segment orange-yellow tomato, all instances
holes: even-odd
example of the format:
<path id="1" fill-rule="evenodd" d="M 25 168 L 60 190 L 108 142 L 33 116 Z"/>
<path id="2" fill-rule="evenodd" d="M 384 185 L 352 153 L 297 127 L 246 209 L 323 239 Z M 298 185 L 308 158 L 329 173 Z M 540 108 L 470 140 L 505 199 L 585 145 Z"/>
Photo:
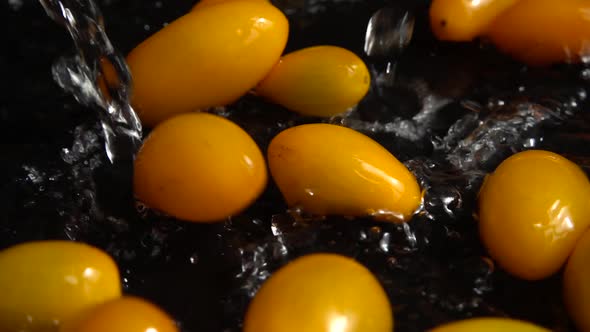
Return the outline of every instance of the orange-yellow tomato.
<path id="1" fill-rule="evenodd" d="M 488 28 L 486 34 L 499 49 L 530 65 L 543 65 L 560 62 L 579 62 L 583 56 L 590 56 L 590 2 L 586 0 L 522 0 L 496 18 Z"/>
<path id="2" fill-rule="evenodd" d="M 313 254 L 294 260 L 272 275 L 263 285 L 252 301 L 247 311 L 244 323 L 244 332 L 299 332 L 303 331 L 324 332 L 391 332 L 393 328 L 393 315 L 390 303 L 382 287 L 370 271 L 350 258 L 332 254 Z"/>
<path id="3" fill-rule="evenodd" d="M 121 298 L 109 301 L 90 309 L 72 320 L 67 322 L 60 328 L 60 332 L 169 332 L 178 332 L 175 322 L 169 315 L 153 304 L 137 297 L 126 296 Z"/>
<path id="4" fill-rule="evenodd" d="M 264 189 L 267 181 L 266 165 L 262 153 L 251 137 L 242 129 L 232 122 L 222 117 L 206 113 L 188 113 L 171 118 L 156 127 L 145 141 L 136 158 L 134 170 L 134 188 L 136 197 L 150 207 L 184 220 L 199 222 L 218 221 L 240 212 L 256 199 Z"/>
<path id="5" fill-rule="evenodd" d="M 145 126 L 150 127 L 173 115 L 199 109 L 225 105 L 234 101 L 256 86 L 258 82 L 264 78 L 279 59 L 285 47 L 288 35 L 288 21 L 282 12 L 270 4 L 263 1 L 235 0 L 208 6 L 192 11 L 176 20 L 140 44 L 128 55 L 127 59 L 134 81 L 132 102 Z"/>
<path id="6" fill-rule="evenodd" d="M 569 313 L 572 318 L 581 332 L 586 332 L 590 331 L 590 242 L 590 229 L 581 237 L 568 261 L 564 274 L 564 300 Z"/>
<path id="7" fill-rule="evenodd" d="M 304 49 L 285 55 L 256 89 L 257 94 L 300 114 L 314 116 L 329 117 L 346 111 L 357 104 L 367 94 L 370 84 L 370 74 L 364 62 L 355 54 L 343 48 L 332 46 L 317 46 Z"/>
<path id="8" fill-rule="evenodd" d="M 533 280 L 545 278 L 558 271 L 567 259 L 579 237 L 590 224 L 590 210 L 587 205 L 590 200 L 590 184 L 584 172 L 574 163 L 554 153 L 538 150 L 531 150 L 516 154 L 505 160 L 484 182 L 479 195 L 479 227 L 481 239 L 492 257 L 508 272 L 523 279 Z"/>
<path id="9" fill-rule="evenodd" d="M 413 174 L 387 150 L 368 137 L 349 128 L 327 124 L 308 124 L 290 128 L 282 132 L 271 141 L 268 151 L 268 158 L 271 174 L 287 202 L 289 206 L 301 208 L 310 213 L 318 215 L 332 215 L 361 216 L 374 215 L 382 219 L 394 221 L 404 221 L 409 219 L 421 204 L 421 190 Z"/>
<path id="10" fill-rule="evenodd" d="M 193 6 L 191 10 L 196 10 L 205 6 L 217 4 L 232 1 L 237 1 L 235 0 L 200 0 Z M 269 3 L 269 0 L 249 0 L 252 1 L 257 1 Z"/>
<path id="11" fill-rule="evenodd" d="M 429 331 L 431 332 L 509 332 L 549 332 L 550 330 L 535 325 L 527 322 L 512 319 L 502 318 L 473 318 L 442 325 Z"/>
<path id="12" fill-rule="evenodd" d="M 432 30 L 436 37 L 441 40 L 452 41 L 469 41 L 481 35 L 497 16 L 521 0 L 483 0 L 479 1 L 463 0 L 433 0 L 430 9 L 430 22 Z"/>
<path id="13" fill-rule="evenodd" d="M 113 260 L 104 252 L 96 248 L 80 243 L 65 241 L 41 241 L 25 243 L 0 251 L 0 331 L 46 331 L 75 316 L 87 309 L 101 303 L 121 296 L 121 288 L 118 269 Z"/>

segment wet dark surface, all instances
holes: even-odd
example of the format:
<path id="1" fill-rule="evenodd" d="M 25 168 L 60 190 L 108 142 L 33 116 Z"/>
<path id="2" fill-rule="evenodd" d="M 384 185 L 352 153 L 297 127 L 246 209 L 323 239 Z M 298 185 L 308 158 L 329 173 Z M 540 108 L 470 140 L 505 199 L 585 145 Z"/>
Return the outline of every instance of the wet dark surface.
<path id="1" fill-rule="evenodd" d="M 429 105 L 440 111 L 421 122 L 426 131 L 416 138 L 385 130 L 364 130 L 410 166 L 427 190 L 425 211 L 405 226 L 334 217 L 312 221 L 289 214 L 276 189 L 271 185 L 260 200 L 245 213 L 221 224 L 199 225 L 168 219 L 136 208 L 131 192 L 129 170 L 125 165 L 108 165 L 103 151 L 98 117 L 93 111 L 80 106 L 51 80 L 51 64 L 60 56 L 74 52 L 67 33 L 49 19 L 37 2 L 1 2 L 0 15 L 4 45 L 0 58 L 3 86 L 0 96 L 0 244 L 2 248 L 25 241 L 60 238 L 87 242 L 105 249 L 118 261 L 126 292 L 142 296 L 162 306 L 178 320 L 185 331 L 238 331 L 247 303 L 261 283 L 273 271 L 294 257 L 313 252 L 327 251 L 348 255 L 365 264 L 379 278 L 394 304 L 396 331 L 421 331 L 444 322 L 481 315 L 507 316 L 529 320 L 557 331 L 573 331 L 561 302 L 559 276 L 535 283 L 519 281 L 490 265 L 478 240 L 476 223 L 472 217 L 477 189 L 484 171 L 492 170 L 507 155 L 532 146 L 562 153 L 588 170 L 590 166 L 590 130 L 585 92 L 588 87 L 579 67 L 560 66 L 541 70 L 528 69 L 496 54 L 489 46 L 437 44 L 430 36 L 424 14 L 429 1 L 402 1 L 389 3 L 416 14 L 416 30 L 409 48 L 399 56 L 394 86 L 376 85 L 351 120 L 383 124 L 409 119 Z M 302 1 L 276 1 L 291 17 L 291 34 L 288 50 L 325 43 L 345 46 L 362 56 L 366 24 L 373 12 L 387 3 L 383 1 L 317 1 L 305 9 Z M 105 0 L 98 2 L 104 12 L 106 28 L 115 46 L 124 53 L 169 21 L 185 13 L 194 1 Z M 278 107 L 249 96 L 228 109 L 229 117 L 244 127 L 264 149 L 275 134 L 286 127 L 315 119 L 301 119 Z M 456 146 L 478 137 L 477 126 L 503 124 L 505 119 L 532 118 L 517 112 L 524 105 L 543 117 L 532 126 L 503 134 L 492 155 L 477 153 L 475 159 L 458 165 L 447 159 L 448 154 L 469 158 L 474 155 Z M 383 69 L 385 59 L 366 59 L 376 74 Z"/>

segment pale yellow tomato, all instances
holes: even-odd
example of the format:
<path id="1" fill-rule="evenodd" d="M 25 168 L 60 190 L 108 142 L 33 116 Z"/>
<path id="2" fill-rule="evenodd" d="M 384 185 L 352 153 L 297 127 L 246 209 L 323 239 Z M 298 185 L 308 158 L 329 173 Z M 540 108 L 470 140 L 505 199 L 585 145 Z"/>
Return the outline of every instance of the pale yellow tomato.
<path id="1" fill-rule="evenodd" d="M 558 271 L 565 262 L 579 237 L 590 224 L 590 210 L 588 206 L 590 199 L 590 184 L 585 174 L 576 164 L 557 154 L 538 150 L 531 150 L 516 154 L 505 160 L 487 179 L 481 189 L 479 196 L 479 225 L 480 235 L 492 258 L 496 260 L 500 266 L 510 273 L 520 278 L 533 280 L 545 278 Z"/>
<path id="2" fill-rule="evenodd" d="M 101 303 L 121 296 L 121 287 L 118 269 L 113 260 L 104 252 L 96 248 L 80 243 L 65 241 L 41 241 L 22 244 L 0 251 L 0 331 L 43 331 L 73 317 L 87 309 Z"/>
<path id="3" fill-rule="evenodd" d="M 67 322 L 60 327 L 60 332 L 178 332 L 175 322 L 169 315 L 153 304 L 140 298 L 130 296 L 126 296 L 121 298 L 109 301 L 91 308 L 79 316 Z"/>
<path id="4" fill-rule="evenodd" d="M 517 4 L 499 15 L 487 29 L 486 34 L 499 49 L 530 65 L 543 65 L 560 62 L 579 62 L 583 56 L 590 56 L 590 2 L 586 0 L 520 0 Z"/>
<path id="5" fill-rule="evenodd" d="M 134 188 L 136 197 L 150 207 L 187 221 L 204 222 L 218 221 L 240 212 L 256 199 L 266 186 L 267 178 L 266 163 L 260 150 L 251 137 L 242 129 L 232 122 L 222 117 L 206 113 L 188 113 L 171 118 L 156 127 L 145 141 L 136 158 L 134 170 Z"/>
<path id="6" fill-rule="evenodd" d="M 304 49 L 285 55 L 256 89 L 257 94 L 300 114 L 312 116 L 328 117 L 342 113 L 358 103 L 366 94 L 370 86 L 370 74 L 364 62 L 355 54 L 343 48 L 332 46 L 317 46 Z"/>
<path id="7" fill-rule="evenodd" d="M 473 318 L 455 322 L 449 323 L 430 330 L 430 332 L 549 332 L 550 330 L 544 328 L 527 322 L 512 319 L 502 318 Z"/>
<path id="8" fill-rule="evenodd" d="M 323 332 L 391 332 L 393 328 L 393 313 L 388 299 L 378 280 L 362 265 L 349 258 L 332 254 L 312 254 L 295 260 L 273 274 L 262 286 L 248 307 L 244 323 L 244 332 L 300 332 L 304 331 Z"/>
<path id="9" fill-rule="evenodd" d="M 564 300 L 569 313 L 572 318 L 581 332 L 590 332 L 590 237 L 590 230 L 588 230 L 580 239 L 569 259 L 564 274 Z"/>
<path id="10" fill-rule="evenodd" d="M 413 174 L 387 150 L 368 137 L 349 128 L 327 124 L 308 124 L 290 128 L 282 132 L 272 140 L 268 149 L 268 158 L 271 174 L 289 206 L 301 208 L 305 211 L 316 215 L 375 216 L 386 220 L 404 221 L 409 219 L 421 204 L 421 190 Z"/>
<path id="11" fill-rule="evenodd" d="M 190 12 L 174 21 L 139 45 L 128 55 L 127 59 L 134 81 L 132 102 L 145 126 L 150 127 L 173 115 L 199 109 L 225 105 L 234 101 L 256 86 L 259 81 L 264 78 L 279 59 L 285 47 L 288 35 L 288 21 L 282 12 L 267 2 L 246 0 L 246 1 L 235 0 L 204 7 Z"/>
<path id="12" fill-rule="evenodd" d="M 433 0 L 430 9 L 430 22 L 432 30 L 436 37 L 441 40 L 452 41 L 469 41 L 481 35 L 488 26 L 492 23 L 495 18 L 518 2 L 520 0 L 485 0 L 477 1 L 455 0 Z"/>

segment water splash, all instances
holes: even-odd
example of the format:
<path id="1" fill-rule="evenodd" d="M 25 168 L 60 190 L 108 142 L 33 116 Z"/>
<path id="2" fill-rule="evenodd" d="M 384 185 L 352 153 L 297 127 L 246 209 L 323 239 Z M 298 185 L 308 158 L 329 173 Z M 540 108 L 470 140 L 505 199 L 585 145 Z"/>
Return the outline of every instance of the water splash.
<path id="1" fill-rule="evenodd" d="M 62 57 L 54 65 L 52 69 L 54 79 L 64 90 L 73 94 L 77 101 L 86 106 L 94 108 L 99 110 L 105 142 L 105 149 L 111 164 L 120 159 L 132 158 L 141 142 L 142 132 L 141 124 L 138 117 L 129 103 L 132 81 L 130 73 L 123 56 L 114 49 L 105 31 L 102 14 L 96 4 L 91 0 L 40 0 L 48 16 L 66 28 L 73 40 L 77 50 L 77 55 L 70 57 Z"/>

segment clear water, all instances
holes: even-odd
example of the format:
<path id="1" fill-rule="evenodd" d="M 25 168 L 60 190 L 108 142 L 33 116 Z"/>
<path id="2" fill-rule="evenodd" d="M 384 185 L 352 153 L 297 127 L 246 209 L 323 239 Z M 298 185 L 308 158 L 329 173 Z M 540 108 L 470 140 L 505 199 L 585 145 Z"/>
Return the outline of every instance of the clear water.
<path id="1" fill-rule="evenodd" d="M 560 302 L 558 279 L 533 284 L 517 281 L 493 266 L 478 241 L 476 221 L 471 217 L 475 209 L 475 195 L 484 176 L 509 154 L 528 148 L 546 148 L 565 153 L 585 167 L 589 166 L 583 144 L 555 129 L 558 125 L 571 134 L 588 130 L 583 108 L 587 106 L 588 68 L 571 66 L 545 70 L 525 69 L 484 46 L 443 46 L 430 40 L 423 30 L 424 20 L 422 13 L 427 1 L 409 1 L 393 6 L 382 1 L 275 1 L 291 18 L 292 34 L 289 50 L 315 43 L 334 43 L 349 48 L 365 58 L 373 74 L 372 90 L 351 113 L 328 120 L 301 118 L 277 106 L 249 96 L 218 111 L 246 129 L 264 150 L 272 137 L 285 128 L 306 122 L 327 121 L 357 129 L 380 142 L 412 170 L 426 191 L 423 209 L 406 225 L 379 223 L 367 218 L 328 217 L 317 220 L 286 208 L 276 188 L 271 185 L 258 202 L 243 214 L 214 225 L 194 225 L 160 215 L 135 205 L 131 191 L 129 163 L 141 141 L 141 127 L 129 103 L 132 83 L 123 58 L 106 36 L 105 28 L 118 27 L 110 37 L 119 41 L 125 51 L 191 6 L 193 1 L 186 1 L 181 11 L 179 5 L 160 1 L 129 2 L 101 1 L 101 6 L 111 14 L 103 17 L 93 1 L 41 1 L 49 15 L 67 29 L 76 47 L 76 55 L 58 58 L 53 68 L 53 79 L 82 105 L 95 112 L 98 120 L 73 124 L 71 138 L 54 153 L 61 160 L 53 164 L 31 160 L 20 165 L 19 176 L 6 187 L 19 194 L 22 209 L 14 212 L 15 220 L 0 224 L 5 244 L 50 237 L 86 241 L 107 250 L 118 262 L 126 292 L 151 299 L 175 316 L 184 331 L 239 331 L 246 304 L 272 272 L 293 258 L 310 252 L 329 251 L 354 257 L 374 271 L 395 304 L 396 331 L 421 331 L 446 321 L 480 315 L 510 316 L 530 320 L 561 331 L 571 330 Z M 116 79 L 101 89 L 105 61 L 114 68 Z"/>

